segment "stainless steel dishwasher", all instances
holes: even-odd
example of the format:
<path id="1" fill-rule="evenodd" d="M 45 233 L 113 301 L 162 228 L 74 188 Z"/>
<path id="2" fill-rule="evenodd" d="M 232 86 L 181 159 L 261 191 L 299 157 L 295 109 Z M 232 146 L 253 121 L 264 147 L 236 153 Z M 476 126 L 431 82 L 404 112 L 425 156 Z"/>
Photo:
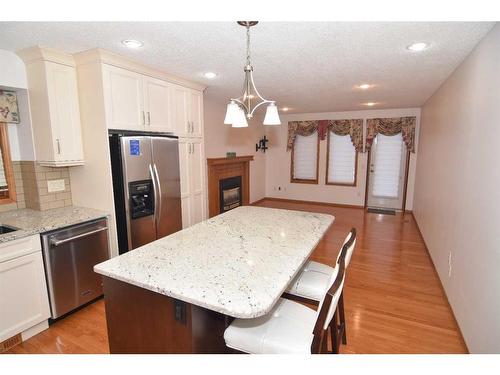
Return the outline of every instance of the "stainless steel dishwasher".
<path id="1" fill-rule="evenodd" d="M 109 259 L 107 219 L 100 219 L 41 234 L 45 269 L 49 295 L 52 319 L 55 319 L 96 298 L 103 294 L 101 277 L 93 271 L 94 265 Z"/>

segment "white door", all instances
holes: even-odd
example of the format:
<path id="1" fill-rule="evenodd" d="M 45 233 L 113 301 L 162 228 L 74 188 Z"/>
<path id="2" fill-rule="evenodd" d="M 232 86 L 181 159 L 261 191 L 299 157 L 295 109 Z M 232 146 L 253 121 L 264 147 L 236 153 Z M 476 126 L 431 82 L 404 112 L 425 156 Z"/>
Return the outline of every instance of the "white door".
<path id="1" fill-rule="evenodd" d="M 371 149 L 370 160 L 369 185 L 368 189 L 367 206 L 390 209 L 402 209 L 403 203 L 405 170 L 406 166 L 406 148 L 401 133 L 391 136 L 386 136 L 379 134 L 375 137 Z"/>
<path id="2" fill-rule="evenodd" d="M 190 140 L 179 138 L 179 159 L 180 177 L 181 197 L 182 219 L 183 228 L 186 228 L 190 226 L 192 221 L 191 216 L 191 174 L 190 176 L 191 152 L 192 148 Z"/>
<path id="3" fill-rule="evenodd" d="M 203 129 L 202 125 L 203 119 L 203 110 L 202 93 L 195 90 L 191 90 L 190 97 L 189 107 L 190 117 L 189 122 L 190 120 L 190 127 L 191 135 L 194 136 L 201 137 L 203 134 Z"/>
<path id="4" fill-rule="evenodd" d="M 149 77 L 144 77 L 143 81 L 144 91 L 146 119 L 146 130 L 150 131 L 171 132 L 173 131 L 170 118 L 170 92 L 168 84 L 163 81 Z"/>
<path id="5" fill-rule="evenodd" d="M 108 129 L 144 130 L 146 121 L 143 103 L 142 76 L 139 74 L 119 68 L 110 66 L 104 66 L 103 70 L 105 101 Z"/>
<path id="6" fill-rule="evenodd" d="M 190 171 L 191 177 L 192 216 L 192 224 L 195 224 L 204 220 L 205 216 L 205 196 L 204 192 L 205 180 L 204 172 L 205 170 L 204 166 L 203 145 L 201 139 L 192 138 L 191 141 L 192 147 Z"/>
<path id="7" fill-rule="evenodd" d="M 174 129 L 176 135 L 181 136 L 189 136 L 190 130 L 189 115 L 188 111 L 189 97 L 189 90 L 181 86 L 173 85 L 172 88 L 173 125 Z"/>
<path id="8" fill-rule="evenodd" d="M 0 342 L 17 334 L 49 318 L 50 312 L 41 251 L 0 263 Z"/>
<path id="9" fill-rule="evenodd" d="M 78 98 L 76 73 L 74 68 L 64 65 L 50 62 L 46 62 L 46 67 L 49 104 L 54 152 L 54 161 L 79 161 L 83 160 L 83 154 L 81 138 L 81 130 Z"/>

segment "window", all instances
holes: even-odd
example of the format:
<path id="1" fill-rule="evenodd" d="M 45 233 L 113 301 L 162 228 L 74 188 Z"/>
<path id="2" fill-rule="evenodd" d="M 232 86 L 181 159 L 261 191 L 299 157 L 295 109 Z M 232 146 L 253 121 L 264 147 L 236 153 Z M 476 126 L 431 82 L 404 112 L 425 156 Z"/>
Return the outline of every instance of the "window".
<path id="1" fill-rule="evenodd" d="M 292 149 L 291 176 L 291 182 L 317 184 L 318 180 L 318 164 L 319 142 L 318 132 L 315 132 L 308 136 L 303 136 L 297 135 Z"/>
<path id="2" fill-rule="evenodd" d="M 356 186 L 357 162 L 357 153 L 352 143 L 349 135 L 341 136 L 329 131 L 328 137 L 327 160 L 326 184 L 334 185 Z"/>
<path id="3" fill-rule="evenodd" d="M 0 204 L 10 203 L 16 201 L 16 195 L 14 183 L 13 171 L 11 162 L 10 157 L 9 145 L 7 135 L 7 123 L 0 123 Z"/>

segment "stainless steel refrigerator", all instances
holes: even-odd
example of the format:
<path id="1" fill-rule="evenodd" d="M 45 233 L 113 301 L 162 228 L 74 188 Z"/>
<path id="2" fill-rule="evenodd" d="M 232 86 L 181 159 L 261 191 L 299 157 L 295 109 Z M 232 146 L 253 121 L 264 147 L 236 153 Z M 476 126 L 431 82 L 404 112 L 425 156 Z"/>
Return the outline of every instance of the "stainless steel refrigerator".
<path id="1" fill-rule="evenodd" d="M 110 131 L 109 140 L 110 146 L 117 230 L 120 254 L 156 240 L 182 229 L 178 139 L 174 136 L 146 133 L 118 132 Z"/>

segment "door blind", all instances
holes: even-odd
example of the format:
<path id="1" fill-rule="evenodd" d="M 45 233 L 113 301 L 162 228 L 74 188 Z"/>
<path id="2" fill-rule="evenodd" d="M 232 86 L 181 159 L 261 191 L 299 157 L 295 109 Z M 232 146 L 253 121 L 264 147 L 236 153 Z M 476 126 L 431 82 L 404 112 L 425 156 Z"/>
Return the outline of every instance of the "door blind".
<path id="1" fill-rule="evenodd" d="M 329 155 L 328 162 L 328 183 L 348 184 L 352 184 L 355 182 L 356 162 L 356 151 L 352 143 L 349 135 L 341 136 L 337 135 L 330 131 L 329 147 L 328 154 Z"/>
<path id="2" fill-rule="evenodd" d="M 401 162 L 404 145 L 401 132 L 393 136 L 385 136 L 381 134 L 377 135 L 375 140 L 376 144 L 375 151 L 373 190 L 373 195 L 377 197 L 390 198 L 398 198 L 401 179 Z"/>
<path id="3" fill-rule="evenodd" d="M 318 133 L 314 132 L 311 136 L 303 136 L 297 135 L 293 147 L 293 179 L 312 180 L 317 180 L 317 159 L 318 137 Z"/>

